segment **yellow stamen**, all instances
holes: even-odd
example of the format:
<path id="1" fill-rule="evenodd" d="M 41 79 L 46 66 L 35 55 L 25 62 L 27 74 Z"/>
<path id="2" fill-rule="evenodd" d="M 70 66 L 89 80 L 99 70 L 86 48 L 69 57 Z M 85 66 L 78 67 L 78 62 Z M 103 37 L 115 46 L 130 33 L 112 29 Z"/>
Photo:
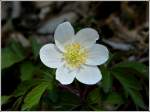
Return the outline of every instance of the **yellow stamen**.
<path id="1" fill-rule="evenodd" d="M 69 44 L 65 46 L 65 50 L 66 52 L 64 54 L 64 58 L 67 64 L 68 65 L 73 68 L 77 68 L 81 66 L 81 64 L 84 64 L 87 58 L 87 51 L 83 48 L 80 47 L 82 46 L 78 43 L 71 43 L 73 44 Z"/>

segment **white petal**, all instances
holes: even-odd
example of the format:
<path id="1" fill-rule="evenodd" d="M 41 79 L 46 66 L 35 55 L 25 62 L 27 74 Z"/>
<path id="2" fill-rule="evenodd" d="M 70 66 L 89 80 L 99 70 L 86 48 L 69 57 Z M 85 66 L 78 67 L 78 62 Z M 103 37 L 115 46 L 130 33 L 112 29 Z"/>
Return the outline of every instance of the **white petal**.
<path id="1" fill-rule="evenodd" d="M 40 50 L 40 58 L 43 63 L 44 64 L 49 67 L 52 68 L 56 68 L 62 65 L 63 63 L 62 59 L 62 55 L 58 50 L 54 44 L 47 44 L 43 46 Z"/>
<path id="2" fill-rule="evenodd" d="M 97 39 L 98 41 L 99 36 L 98 32 L 95 30 L 91 28 L 85 28 L 81 30 L 77 33 L 74 41 L 81 44 L 82 45 L 87 48 L 91 47 L 96 41 Z"/>
<path id="3" fill-rule="evenodd" d="M 81 82 L 88 85 L 92 85 L 95 84 L 101 80 L 102 76 L 100 71 L 97 66 L 83 66 L 83 68 L 81 68 L 79 72 L 76 76 L 76 79 Z"/>
<path id="4" fill-rule="evenodd" d="M 54 35 L 56 46 L 62 51 L 64 51 L 64 45 L 65 45 L 71 41 L 72 41 L 72 39 L 74 35 L 74 30 L 72 26 L 69 22 L 65 22 L 61 24 L 57 27 L 55 32 Z"/>
<path id="5" fill-rule="evenodd" d="M 75 77 L 76 73 L 74 71 L 70 71 L 67 67 L 63 66 L 62 66 L 56 70 L 56 80 L 58 80 L 61 84 L 65 85 L 70 84 L 72 83 Z"/>
<path id="6" fill-rule="evenodd" d="M 108 60 L 109 56 L 109 52 L 107 48 L 103 45 L 96 44 L 94 45 L 89 49 L 88 53 L 88 57 L 86 63 L 86 64 L 91 65 L 100 65 L 104 63 Z"/>

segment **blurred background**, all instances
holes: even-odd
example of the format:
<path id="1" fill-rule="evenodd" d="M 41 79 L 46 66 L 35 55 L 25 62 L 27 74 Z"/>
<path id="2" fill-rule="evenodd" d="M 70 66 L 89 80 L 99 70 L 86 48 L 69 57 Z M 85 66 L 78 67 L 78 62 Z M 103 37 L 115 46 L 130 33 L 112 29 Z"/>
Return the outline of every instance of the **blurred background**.
<path id="1" fill-rule="evenodd" d="M 149 6 L 148 2 L 102 2 L 56 2 L 22 2 L 18 1 L 14 2 L 5 2 L 3 1 L 1 5 L 1 33 L 2 63 L 1 70 L 2 68 L 1 82 L 1 86 L 2 104 L 1 106 L 2 110 L 28 110 L 28 108 L 35 110 L 142 110 L 136 106 L 135 106 L 132 100 L 128 100 L 123 98 L 117 102 L 113 103 L 114 99 L 120 99 L 116 94 L 112 97 L 107 97 L 113 102 L 103 104 L 103 106 L 98 106 L 95 104 L 91 106 L 84 105 L 68 106 L 63 106 L 64 100 L 59 100 L 63 97 L 69 101 L 70 97 L 73 101 L 73 96 L 65 92 L 61 95 L 56 93 L 61 93 L 64 89 L 56 87 L 58 83 L 51 88 L 56 88 L 48 93 L 44 93 L 43 97 L 46 97 L 46 101 L 39 104 L 37 108 L 33 106 L 38 103 L 33 101 L 33 105 L 27 105 L 34 100 L 38 99 L 31 99 L 30 101 L 24 100 L 25 95 L 28 93 L 23 91 L 29 86 L 33 85 L 33 82 L 29 82 L 34 79 L 39 80 L 44 77 L 44 78 L 49 74 L 54 74 L 54 70 L 49 70 L 40 62 L 39 55 L 39 50 L 41 46 L 47 43 L 54 42 L 53 34 L 57 26 L 61 23 L 65 21 L 71 22 L 76 32 L 83 28 L 87 27 L 91 27 L 95 29 L 99 32 L 100 38 L 97 42 L 103 44 L 107 46 L 112 56 L 114 56 L 111 62 L 110 67 L 114 66 L 114 65 L 123 61 L 132 61 L 141 63 L 145 67 L 149 67 Z M 148 80 L 141 78 L 137 77 L 138 80 L 140 85 L 144 86 L 143 90 L 140 90 L 140 96 L 142 96 L 143 101 L 145 105 L 144 111 L 148 109 L 148 99 L 149 95 L 148 90 Z M 114 77 L 113 82 L 112 91 L 123 91 L 119 89 L 122 87 L 115 86 L 119 84 Z M 75 99 L 71 104 L 80 104 Z M 134 102 L 140 102 L 139 105 L 142 105 L 141 100 L 139 100 Z M 98 88 L 97 86 L 93 86 L 90 88 Z M 24 101 L 25 106 L 21 107 Z M 53 78 L 52 82 L 57 82 Z M 97 98 L 91 100 L 91 102 L 96 100 Z M 20 86 L 23 90 L 18 89 Z M 110 92 L 106 93 L 106 97 L 107 96 Z M 134 68 L 136 65 L 130 66 Z M 141 65 L 138 70 L 141 70 Z M 60 101 L 59 103 L 56 101 Z M 62 105 L 60 102 L 62 101 Z M 111 105 L 109 104 L 114 103 Z"/>

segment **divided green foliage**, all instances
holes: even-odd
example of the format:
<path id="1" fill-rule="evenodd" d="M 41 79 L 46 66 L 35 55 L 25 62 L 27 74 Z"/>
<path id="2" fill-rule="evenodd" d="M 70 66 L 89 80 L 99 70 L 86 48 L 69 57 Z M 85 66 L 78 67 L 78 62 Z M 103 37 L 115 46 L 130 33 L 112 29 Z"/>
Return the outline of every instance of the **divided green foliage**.
<path id="1" fill-rule="evenodd" d="M 10 97 L 11 96 L 1 96 L 1 105 L 2 105 L 8 102 L 8 101 Z"/>
<path id="2" fill-rule="evenodd" d="M 142 88 L 140 84 L 141 83 L 136 83 L 139 82 L 137 78 L 132 74 L 128 74 L 124 69 L 116 68 L 114 69 L 113 69 L 112 73 L 113 73 L 115 77 L 119 80 L 121 84 L 126 86 L 127 87 L 132 89 L 139 90 Z"/>
<path id="3" fill-rule="evenodd" d="M 103 107 L 100 106 L 102 105 L 88 105 L 91 111 L 92 108 L 92 111 L 105 111 Z"/>
<path id="4" fill-rule="evenodd" d="M 105 111 L 108 110 L 115 110 L 121 106 L 124 102 L 122 97 L 120 93 L 114 92 L 110 92 L 107 94 L 103 94 L 101 90 L 99 89 L 101 88 L 96 88 L 90 92 L 87 98 L 88 104 L 88 105 L 92 110 L 97 111 L 102 110 L 100 111 L 105 110 Z"/>
<path id="5" fill-rule="evenodd" d="M 106 98 L 104 102 L 104 107 L 109 110 L 111 107 L 111 110 L 115 110 L 121 105 L 124 103 L 122 96 L 118 93 L 116 92 L 110 92 Z M 109 109 L 108 107 L 109 105 Z"/>
<path id="6" fill-rule="evenodd" d="M 25 56 L 23 48 L 20 44 L 16 42 L 12 42 L 8 47 L 2 48 L 2 52 L 0 53 L 2 53 L 1 57 L 2 55 L 1 60 L 2 60 L 1 69 L 3 69 L 9 67 L 18 62 L 23 61 L 21 60 L 25 59 Z"/>
<path id="7" fill-rule="evenodd" d="M 18 98 L 17 98 L 13 105 L 12 104 L 11 110 L 16 111 L 20 109 L 21 104 L 23 100 L 23 96 L 22 96 Z"/>
<path id="8" fill-rule="evenodd" d="M 111 70 L 110 70 L 109 66 L 112 66 L 111 62 L 116 58 L 118 58 L 118 54 L 112 54 L 110 58 L 105 65 L 100 67 L 100 70 L 102 74 L 102 79 L 99 84 L 100 85 L 95 85 L 96 88 L 89 92 L 86 99 L 84 104 L 79 97 L 67 91 L 59 90 L 57 83 L 55 80 L 55 70 L 44 66 L 43 64 L 39 64 L 36 60 L 38 56 L 41 45 L 37 42 L 35 38 L 31 38 L 31 39 L 33 58 L 28 59 L 30 60 L 34 58 L 34 65 L 32 61 L 22 61 L 26 58 L 24 54 L 22 46 L 18 43 L 14 42 L 7 47 L 2 49 L 2 69 L 10 67 L 16 63 L 21 62 L 20 67 L 20 73 L 21 83 L 10 96 L 2 96 L 2 104 L 8 103 L 9 99 L 17 98 L 11 108 L 13 110 L 28 110 L 37 109 L 39 103 L 46 103 L 50 109 L 55 110 L 86 110 L 84 109 L 91 110 L 116 110 L 125 103 L 123 93 L 119 93 L 116 89 L 116 92 L 113 87 L 113 81 L 114 77 L 118 80 L 123 87 L 124 92 L 130 97 L 136 106 L 146 110 L 147 109 L 141 95 L 140 91 L 143 90 L 141 82 L 136 78 L 140 78 L 134 74 L 136 73 L 141 75 L 137 75 L 145 78 L 148 78 L 148 71 L 147 67 L 143 64 L 136 62 L 122 62 L 113 66 Z M 132 75 L 133 70 L 136 72 Z M 45 96 L 45 90 L 47 94 Z M 37 77 L 33 77 L 33 75 L 36 76 Z M 122 87 L 118 84 L 121 87 Z"/>
<path id="9" fill-rule="evenodd" d="M 103 96 L 104 97 L 102 93 L 102 92 L 99 87 L 97 88 L 93 89 L 95 90 L 90 91 L 90 92 L 87 97 L 87 100 L 88 106 L 90 109 L 91 110 L 92 109 L 94 111 L 103 111 L 104 110 L 103 106 L 104 100 Z"/>
<path id="10" fill-rule="evenodd" d="M 98 88 L 96 88 L 90 92 L 87 97 L 88 103 L 91 104 L 100 103 L 101 99 L 100 93 L 100 89 Z"/>
<path id="11" fill-rule="evenodd" d="M 103 89 L 105 93 L 107 93 L 111 90 L 112 86 L 112 81 L 113 81 L 111 73 L 110 75 L 110 70 L 105 67 L 106 66 L 101 66 L 100 68 L 102 75 L 102 84 L 101 84 Z"/>
<path id="12" fill-rule="evenodd" d="M 42 74 L 43 72 L 43 77 L 49 80 L 55 80 L 55 69 L 50 68 L 46 67 L 42 68 L 41 69 Z"/>
<path id="13" fill-rule="evenodd" d="M 133 71 L 138 71 L 136 73 L 138 74 L 142 74 L 144 77 L 148 78 L 148 67 L 147 67 L 143 64 L 138 62 L 132 61 L 124 61 L 126 62 L 122 62 L 120 63 L 115 65 L 113 68 L 118 68 L 131 69 Z"/>
<path id="14" fill-rule="evenodd" d="M 40 44 L 36 41 L 38 40 L 33 37 L 30 38 L 31 42 L 31 46 L 34 58 L 35 59 L 38 57 L 41 46 L 41 44 Z"/>
<path id="15" fill-rule="evenodd" d="M 21 65 L 20 72 L 21 72 L 21 76 L 20 77 L 22 81 L 29 80 L 31 80 L 34 74 L 35 67 L 31 62 L 27 61 L 25 63 L 24 61 Z"/>
<path id="16" fill-rule="evenodd" d="M 22 106 L 22 110 L 29 110 L 34 106 L 38 104 L 41 98 L 41 97 L 45 91 L 48 86 L 49 85 L 45 82 L 43 82 L 37 86 L 30 91 L 26 96 L 24 100 L 24 104 Z"/>
<path id="17" fill-rule="evenodd" d="M 22 96 L 27 92 L 33 87 L 41 83 L 43 81 L 41 80 L 27 80 L 25 81 L 24 81 L 18 85 L 18 86 L 12 94 L 11 96 L 17 97 Z"/>
<path id="18" fill-rule="evenodd" d="M 146 105 L 145 105 L 141 95 L 140 92 L 132 89 L 133 90 L 129 89 L 126 91 L 128 91 L 131 96 L 131 97 L 133 101 L 137 106 L 146 110 L 147 109 Z"/>
<path id="19" fill-rule="evenodd" d="M 23 81 L 11 95 L 9 98 L 16 97 L 14 98 L 18 98 L 17 99 L 13 105 L 11 109 L 13 110 L 17 110 L 21 105 L 23 111 L 24 110 L 28 110 L 33 109 L 31 108 L 37 105 L 35 104 L 38 104 L 42 95 L 46 89 L 50 90 L 51 92 L 53 88 L 53 84 L 52 84 L 49 82 L 45 80 L 41 79 L 37 79 L 35 80 L 27 80 Z M 24 99 L 24 104 L 23 102 Z"/>
<path id="20" fill-rule="evenodd" d="M 141 87 L 140 83 L 138 83 L 139 81 L 135 78 L 137 77 L 135 77 L 131 74 L 125 74 L 123 70 L 122 72 L 122 69 L 118 68 L 116 68 L 112 70 L 112 73 L 121 84 L 123 86 L 126 93 L 129 94 L 135 104 L 136 105 L 141 108 L 145 109 L 145 105 L 143 100 L 141 96 L 138 94 L 140 94 L 139 91 L 141 88 Z"/>

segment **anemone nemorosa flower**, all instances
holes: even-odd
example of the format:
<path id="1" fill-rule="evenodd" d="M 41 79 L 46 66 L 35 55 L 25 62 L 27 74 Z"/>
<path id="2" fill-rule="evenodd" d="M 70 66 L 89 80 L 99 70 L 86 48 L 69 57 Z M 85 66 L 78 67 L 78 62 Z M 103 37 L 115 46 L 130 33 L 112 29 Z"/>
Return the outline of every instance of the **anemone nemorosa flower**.
<path id="1" fill-rule="evenodd" d="M 91 28 L 85 28 L 81 30 L 75 34 L 75 32 L 72 26 L 69 22 L 65 22 L 57 26 L 55 33 L 54 34 L 55 44 L 47 44 L 43 46 L 40 50 L 40 58 L 43 63 L 44 64 L 48 67 L 53 68 L 57 68 L 56 73 L 56 80 L 58 80 L 61 84 L 68 85 L 66 84 L 71 84 L 75 78 L 82 83 L 90 85 L 95 84 L 100 81 L 102 77 L 101 72 L 97 66 L 102 64 L 106 62 L 109 56 L 109 54 L 108 50 L 104 45 L 96 44 L 96 40 L 98 40 L 99 36 L 96 30 L 95 30 Z"/>

